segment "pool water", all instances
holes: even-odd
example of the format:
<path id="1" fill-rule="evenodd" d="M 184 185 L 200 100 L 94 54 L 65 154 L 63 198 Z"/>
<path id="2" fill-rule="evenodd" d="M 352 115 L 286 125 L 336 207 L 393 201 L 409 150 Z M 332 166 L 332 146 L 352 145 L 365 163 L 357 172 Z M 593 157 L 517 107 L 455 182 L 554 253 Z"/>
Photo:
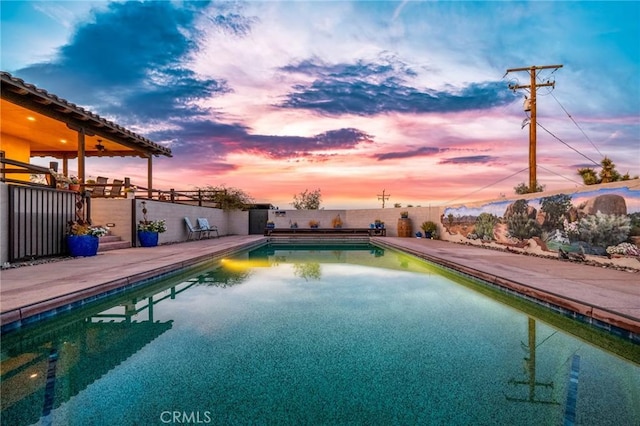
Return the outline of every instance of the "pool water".
<path id="1" fill-rule="evenodd" d="M 640 425 L 640 347 L 531 305 L 523 310 L 514 308 L 528 302 L 505 303 L 488 296 L 484 286 L 402 253 L 373 247 L 294 248 L 266 247 L 205 265 L 146 285 L 98 305 L 2 336 L 2 424 L 107 425 L 186 424 L 333 424 L 556 425 L 570 421 L 584 425 Z M 605 349 L 589 342 L 584 336 L 592 336 Z"/>

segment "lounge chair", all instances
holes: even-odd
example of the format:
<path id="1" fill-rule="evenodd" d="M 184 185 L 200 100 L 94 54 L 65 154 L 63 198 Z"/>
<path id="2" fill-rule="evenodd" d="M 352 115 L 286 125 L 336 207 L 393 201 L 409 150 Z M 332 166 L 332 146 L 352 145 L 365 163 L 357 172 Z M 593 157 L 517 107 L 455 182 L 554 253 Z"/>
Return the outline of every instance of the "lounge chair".
<path id="1" fill-rule="evenodd" d="M 185 225 L 186 223 L 188 233 L 187 240 L 188 241 L 192 238 L 190 237 L 197 235 L 199 240 L 202 236 L 202 230 L 199 228 L 194 227 L 189 218 L 188 217 L 184 217 Z"/>
<path id="2" fill-rule="evenodd" d="M 217 226 L 213 226 L 208 223 L 208 219 L 206 218 L 198 218 L 197 221 L 199 229 L 201 230 L 203 234 L 206 234 L 206 238 L 210 237 L 211 233 L 215 231 L 215 233 L 218 239 L 219 238 L 219 234 Z"/>
<path id="3" fill-rule="evenodd" d="M 124 182 L 123 181 L 118 179 L 114 179 L 111 188 L 110 192 L 109 197 L 120 197 L 121 193 L 121 190 Z"/>
<path id="4" fill-rule="evenodd" d="M 104 197 L 105 195 L 105 186 L 108 182 L 108 178 L 100 176 L 96 178 L 96 184 L 93 188 L 93 190 L 91 196 L 94 197 Z"/>

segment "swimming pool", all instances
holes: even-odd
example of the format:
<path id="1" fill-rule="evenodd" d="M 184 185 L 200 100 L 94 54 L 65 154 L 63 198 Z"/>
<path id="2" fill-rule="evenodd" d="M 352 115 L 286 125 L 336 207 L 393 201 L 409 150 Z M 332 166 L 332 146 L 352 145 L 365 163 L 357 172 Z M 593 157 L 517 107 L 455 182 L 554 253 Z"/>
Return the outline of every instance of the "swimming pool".
<path id="1" fill-rule="evenodd" d="M 406 424 L 559 424 L 574 417 L 576 424 L 637 424 L 640 420 L 640 347 L 509 296 L 400 252 L 368 246 L 304 247 L 268 246 L 198 267 L 149 284 L 96 305 L 2 336 L 2 424 L 16 425 L 50 421 L 55 424 Z"/>

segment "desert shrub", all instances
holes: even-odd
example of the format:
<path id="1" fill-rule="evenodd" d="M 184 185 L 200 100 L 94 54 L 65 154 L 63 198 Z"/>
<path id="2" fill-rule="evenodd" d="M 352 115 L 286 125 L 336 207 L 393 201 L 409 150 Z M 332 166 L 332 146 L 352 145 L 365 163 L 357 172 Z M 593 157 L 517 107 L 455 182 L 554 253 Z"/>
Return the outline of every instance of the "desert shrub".
<path id="1" fill-rule="evenodd" d="M 485 240 L 494 240 L 494 229 L 497 222 L 497 217 L 492 214 L 488 213 L 481 213 L 476 220 L 475 227 L 475 233 L 480 239 Z"/>
<path id="2" fill-rule="evenodd" d="M 577 221 L 576 230 L 568 234 L 574 236 L 576 231 L 580 240 L 588 243 L 594 246 L 604 247 L 615 246 L 627 239 L 630 231 L 630 219 L 627 215 L 604 214 L 598 211 L 596 214 L 587 216 Z"/>
<path id="3" fill-rule="evenodd" d="M 541 226 L 533 219 L 529 218 L 526 213 L 516 213 L 509 217 L 507 221 L 508 227 L 508 232 L 510 237 L 521 239 L 527 239 L 532 237 L 541 235 Z"/>

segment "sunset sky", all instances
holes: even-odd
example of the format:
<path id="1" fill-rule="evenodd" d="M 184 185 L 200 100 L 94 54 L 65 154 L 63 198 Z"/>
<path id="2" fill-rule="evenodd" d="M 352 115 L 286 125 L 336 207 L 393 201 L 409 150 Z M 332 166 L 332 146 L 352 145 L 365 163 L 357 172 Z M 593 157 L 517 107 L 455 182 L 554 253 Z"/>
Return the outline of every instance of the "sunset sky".
<path id="1" fill-rule="evenodd" d="M 504 73 L 510 68 L 563 64 L 563 68 L 539 71 L 539 82 L 555 81 L 555 88 L 538 88 L 538 181 L 550 190 L 575 188 L 583 184 L 576 172 L 579 167 L 596 167 L 605 155 L 613 160 L 619 172 L 640 175 L 640 2 L 423 2 L 419 1 L 181 2 L 157 1 L 141 2 L 1 1 L 1 69 L 171 148 L 175 156 L 154 161 L 154 186 L 160 189 L 223 185 L 241 188 L 259 202 L 269 202 L 282 209 L 290 208 L 294 193 L 321 188 L 324 208 L 379 208 L 378 193 L 390 194 L 387 205 L 446 205 L 513 195 L 513 187 L 528 180 L 528 125 L 523 127 L 525 90 L 509 91 L 509 83 L 529 84 L 527 72 Z M 90 173 L 113 175 L 113 163 L 117 161 L 120 174 L 145 185 L 147 163 L 139 159 L 90 160 L 86 163 Z"/>

